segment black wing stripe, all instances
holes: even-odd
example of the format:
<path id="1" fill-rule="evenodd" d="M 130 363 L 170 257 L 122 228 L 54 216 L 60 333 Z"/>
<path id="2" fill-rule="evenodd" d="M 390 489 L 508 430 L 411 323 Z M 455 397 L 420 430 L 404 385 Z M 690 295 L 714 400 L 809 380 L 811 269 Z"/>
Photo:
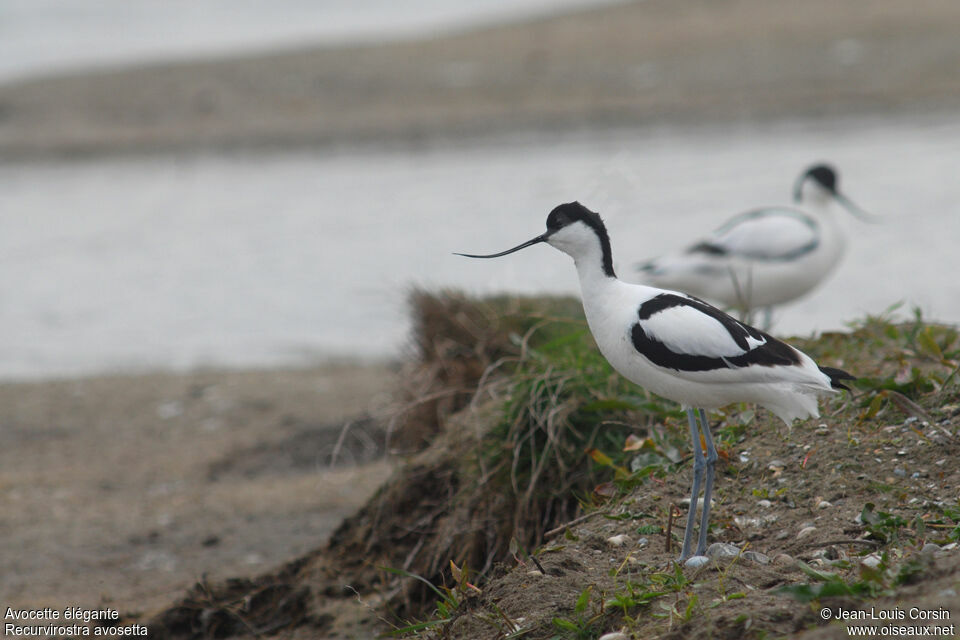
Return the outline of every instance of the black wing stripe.
<path id="1" fill-rule="evenodd" d="M 744 350 L 749 349 L 748 338 L 762 341 L 772 339 L 761 331 L 743 324 L 720 310 L 699 299 L 667 293 L 662 293 L 643 303 L 638 310 L 639 320 L 645 320 L 662 311 L 674 307 L 683 306 L 690 307 L 711 317 L 721 323 L 738 346 Z"/>
<path id="2" fill-rule="evenodd" d="M 800 364 L 799 356 L 793 348 L 754 328 L 740 323 L 730 316 L 700 300 L 664 293 L 645 302 L 638 308 L 638 317 L 641 322 L 664 310 L 678 306 L 687 306 L 712 317 L 721 323 L 735 342 L 746 353 L 730 357 L 716 357 L 675 352 L 662 342 L 647 335 L 641 323 L 637 322 L 631 329 L 631 338 L 635 349 L 656 365 L 676 370 L 689 372 L 753 366 L 786 366 Z M 750 350 L 747 337 L 766 342 Z"/>
<path id="3" fill-rule="evenodd" d="M 714 255 L 716 256 L 725 255 L 729 252 L 725 248 L 709 242 L 704 241 L 690 247 L 686 252 L 691 254 L 696 253 L 703 253 L 709 255 Z"/>

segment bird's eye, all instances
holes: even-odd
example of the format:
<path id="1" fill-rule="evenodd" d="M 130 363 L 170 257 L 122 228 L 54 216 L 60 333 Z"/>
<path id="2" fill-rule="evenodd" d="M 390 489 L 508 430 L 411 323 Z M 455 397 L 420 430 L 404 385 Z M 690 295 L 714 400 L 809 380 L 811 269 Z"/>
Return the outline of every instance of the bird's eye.
<path id="1" fill-rule="evenodd" d="M 547 228 L 551 230 L 558 230 L 569 223 L 567 216 L 561 212 L 555 211 L 548 217 L 547 224 Z"/>

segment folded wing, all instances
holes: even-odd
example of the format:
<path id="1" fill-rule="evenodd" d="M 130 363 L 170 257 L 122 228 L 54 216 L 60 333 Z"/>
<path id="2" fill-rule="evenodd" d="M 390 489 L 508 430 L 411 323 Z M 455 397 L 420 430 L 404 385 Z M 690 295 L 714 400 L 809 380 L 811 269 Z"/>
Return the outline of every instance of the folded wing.
<path id="1" fill-rule="evenodd" d="M 815 219 L 799 211 L 783 208 L 771 208 L 751 211 L 737 216 L 715 231 L 710 238 L 690 248 L 687 253 L 702 252 L 717 255 L 735 256 L 747 259 L 770 261 L 794 259 L 815 249 L 819 243 L 819 225 Z"/>
<path id="2" fill-rule="evenodd" d="M 805 357 L 792 347 L 752 327 L 747 326 L 701 300 L 678 293 L 662 293 L 642 303 L 638 309 L 636 322 L 631 331 L 631 338 L 636 351 L 655 365 L 674 370 L 681 377 L 690 377 L 702 382 L 715 378 L 718 382 L 764 380 L 772 376 L 774 367 L 778 369 L 777 374 L 782 380 L 783 368 L 807 369 Z"/>

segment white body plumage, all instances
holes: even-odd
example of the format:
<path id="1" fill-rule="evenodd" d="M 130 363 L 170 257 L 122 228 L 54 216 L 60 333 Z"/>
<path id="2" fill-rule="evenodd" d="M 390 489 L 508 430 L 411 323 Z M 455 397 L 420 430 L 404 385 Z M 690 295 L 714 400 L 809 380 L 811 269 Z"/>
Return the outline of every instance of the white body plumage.
<path id="1" fill-rule="evenodd" d="M 841 206 L 861 217 L 867 216 L 837 190 L 837 177 L 833 169 L 824 165 L 810 167 L 798 180 L 794 195 L 796 203 L 804 207 L 772 207 L 753 210 L 734 217 L 709 236 L 684 250 L 662 256 L 638 267 L 644 282 L 651 285 L 679 290 L 708 299 L 748 315 L 752 310 L 780 305 L 804 296 L 826 279 L 838 265 L 845 251 L 846 239 L 838 219 Z"/>
<path id="2" fill-rule="evenodd" d="M 817 395 L 832 392 L 853 376 L 837 369 L 821 368 L 805 354 L 695 298 L 682 293 L 622 282 L 615 275 L 609 238 L 600 216 L 575 202 L 557 206 L 547 217 L 547 232 L 511 249 L 492 255 L 460 254 L 478 258 L 499 257 L 543 241 L 573 257 L 579 277 L 583 304 L 589 327 L 603 355 L 622 376 L 654 393 L 686 405 L 693 446 L 694 471 L 690 505 L 680 559 L 700 566 L 709 561 L 705 556 L 711 498 L 717 454 L 704 409 L 747 400 L 765 406 L 789 424 L 794 419 L 818 415 Z M 701 482 L 704 494 L 699 538 L 694 551 L 693 532 Z M 701 434 L 706 446 L 701 447 Z"/>
<path id="3" fill-rule="evenodd" d="M 817 394 L 831 394 L 849 375 L 837 370 L 823 369 L 804 353 L 754 328 L 741 323 L 707 303 L 683 293 L 623 282 L 615 276 L 609 238 L 600 216 L 575 202 L 557 206 L 547 219 L 547 232 L 513 249 L 493 255 L 468 257 L 498 257 L 543 241 L 572 256 L 579 276 L 582 300 L 589 327 L 603 355 L 621 375 L 652 392 L 690 407 L 713 408 L 736 402 L 754 402 L 768 408 L 785 421 L 818 415 Z"/>
<path id="4" fill-rule="evenodd" d="M 652 285 L 677 289 L 712 300 L 727 307 L 745 311 L 784 304 L 807 294 L 825 279 L 835 268 L 844 254 L 846 243 L 844 235 L 834 215 L 825 212 L 814 215 L 795 209 L 763 209 L 732 220 L 709 238 L 693 247 L 716 247 L 718 250 L 688 250 L 663 256 L 643 266 L 643 280 Z"/>
<path id="5" fill-rule="evenodd" d="M 834 393 L 830 378 L 805 354 L 787 345 L 782 345 L 797 355 L 797 363 L 786 365 L 752 365 L 696 371 L 687 371 L 657 365 L 637 349 L 632 340 L 633 326 L 640 325 L 650 338 L 659 342 L 674 353 L 725 359 L 743 356 L 774 339 L 762 334 L 761 338 L 747 337 L 747 348 L 738 345 L 725 325 L 714 316 L 705 313 L 695 306 L 677 305 L 658 312 L 645 320 L 638 320 L 638 311 L 642 305 L 665 293 L 697 302 L 686 294 L 622 281 L 606 275 L 602 268 L 602 249 L 592 231 L 584 225 L 573 225 L 557 232 L 548 239 L 547 243 L 573 256 L 579 276 L 582 300 L 588 324 L 602 354 L 621 375 L 651 392 L 688 406 L 710 409 L 737 402 L 754 402 L 769 409 L 788 424 L 794 419 L 818 416 L 817 395 Z"/>

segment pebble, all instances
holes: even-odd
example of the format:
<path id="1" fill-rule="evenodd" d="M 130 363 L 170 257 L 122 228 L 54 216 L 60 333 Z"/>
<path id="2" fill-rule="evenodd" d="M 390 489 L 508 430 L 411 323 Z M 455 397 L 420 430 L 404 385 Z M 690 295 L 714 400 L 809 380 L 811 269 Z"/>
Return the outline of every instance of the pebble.
<path id="1" fill-rule="evenodd" d="M 778 565 L 789 565 L 794 563 L 794 558 L 788 554 L 784 553 L 778 553 L 772 560 L 773 564 Z"/>
<path id="2" fill-rule="evenodd" d="M 871 553 L 861 559 L 861 564 L 871 568 L 877 568 L 881 564 L 882 560 L 879 554 Z"/>
<path id="3" fill-rule="evenodd" d="M 957 548 L 958 544 L 957 542 L 952 542 L 948 544 L 947 544 L 942 547 L 943 550 L 948 551 L 952 550 L 956 548 Z"/>
<path id="4" fill-rule="evenodd" d="M 921 550 L 921 554 L 933 554 L 941 550 L 940 546 L 934 543 L 928 543 L 923 546 Z"/>
<path id="5" fill-rule="evenodd" d="M 831 546 L 823 549 L 819 549 L 813 553 L 811 557 L 815 558 L 819 558 L 825 560 L 835 560 L 839 558 L 838 552 L 836 548 Z"/>
<path id="6" fill-rule="evenodd" d="M 710 558 L 716 559 L 733 558 L 740 554 L 740 549 L 735 545 L 728 543 L 717 542 L 712 544 L 707 548 L 706 555 Z"/>
<path id="7" fill-rule="evenodd" d="M 817 528 L 813 526 L 808 526 L 801 529 L 797 534 L 796 538 L 799 540 L 806 538 L 816 532 Z"/>
<path id="8" fill-rule="evenodd" d="M 734 521 L 736 525 L 742 529 L 747 528 L 764 528 L 774 523 L 778 520 L 778 516 L 775 514 L 768 514 L 761 517 L 757 517 L 735 516 Z"/>
<path id="9" fill-rule="evenodd" d="M 621 632 L 613 632 L 605 634 L 598 639 L 601 640 L 629 640 L 629 637 L 625 633 Z"/>
<path id="10" fill-rule="evenodd" d="M 768 508 L 772 506 L 772 502 L 771 501 L 766 499 L 763 499 L 758 501 L 757 505 L 763 508 Z"/>
<path id="11" fill-rule="evenodd" d="M 184 411 L 182 403 L 175 401 L 165 401 L 156 406 L 156 412 L 157 416 L 164 420 L 168 420 L 183 415 Z"/>
<path id="12" fill-rule="evenodd" d="M 742 557 L 747 560 L 763 565 L 770 564 L 771 560 L 768 556 L 759 552 L 750 550 L 743 552 Z"/>
<path id="13" fill-rule="evenodd" d="M 684 563 L 684 566 L 688 568 L 694 568 L 694 569 L 702 567 L 706 565 L 710 562 L 710 558 L 706 556 L 695 556 L 697 555 L 689 557 Z"/>
<path id="14" fill-rule="evenodd" d="M 620 534 L 607 538 L 606 542 L 611 545 L 618 547 L 622 546 L 630 541 L 630 537 L 625 534 Z"/>
<path id="15" fill-rule="evenodd" d="M 830 507 L 833 506 L 831 502 L 825 500 L 821 500 L 816 506 L 817 509 L 825 509 Z"/>

